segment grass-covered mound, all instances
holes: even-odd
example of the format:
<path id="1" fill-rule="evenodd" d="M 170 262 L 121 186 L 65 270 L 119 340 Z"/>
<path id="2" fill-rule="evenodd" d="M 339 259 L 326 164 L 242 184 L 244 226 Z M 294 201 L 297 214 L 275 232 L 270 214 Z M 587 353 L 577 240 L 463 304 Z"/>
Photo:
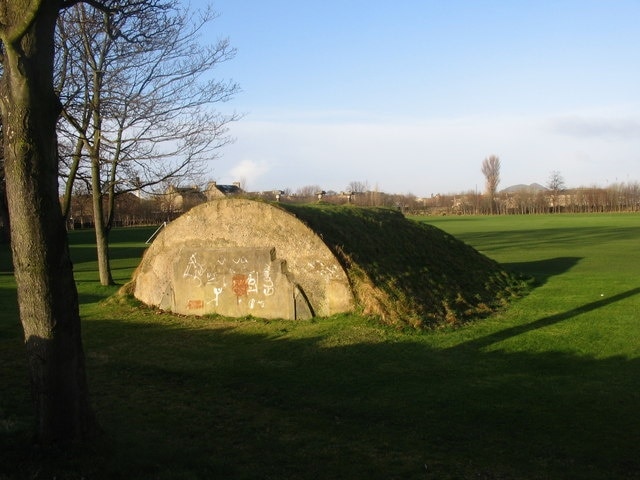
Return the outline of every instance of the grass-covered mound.
<path id="1" fill-rule="evenodd" d="M 406 219 L 400 212 L 385 208 L 361 208 L 349 206 L 281 204 L 283 208 L 294 214 L 322 237 L 345 267 L 353 287 L 356 298 L 364 313 L 380 316 L 386 323 L 399 326 L 430 327 L 457 323 L 490 313 L 523 289 L 523 282 L 514 275 L 505 271 L 498 263 L 481 254 L 477 250 L 435 227 Z"/>

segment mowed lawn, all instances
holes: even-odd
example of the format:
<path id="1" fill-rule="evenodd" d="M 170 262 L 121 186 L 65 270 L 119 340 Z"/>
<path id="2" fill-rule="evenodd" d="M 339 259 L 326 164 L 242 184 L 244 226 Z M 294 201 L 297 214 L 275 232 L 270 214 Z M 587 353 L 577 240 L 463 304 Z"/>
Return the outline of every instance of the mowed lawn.
<path id="1" fill-rule="evenodd" d="M 339 479 L 640 479 L 640 268 L 640 214 L 602 215 L 497 216 L 493 217 L 416 217 L 444 229 L 511 269 L 536 278 L 530 292 L 495 315 L 458 328 L 422 332 L 394 330 L 354 314 L 298 322 L 251 319 L 191 318 L 174 316 L 139 307 L 132 301 L 106 299 L 118 289 L 97 286 L 91 232 L 70 232 L 82 305 L 83 331 L 92 401 L 105 434 L 87 447 L 66 452 L 37 450 L 28 446 L 32 416 L 24 354 L 15 303 L 15 288 L 8 268 L 6 246 L 0 255 L 0 479 Z M 114 231 L 113 245 L 114 273 L 118 282 L 127 281 L 153 228 Z"/>

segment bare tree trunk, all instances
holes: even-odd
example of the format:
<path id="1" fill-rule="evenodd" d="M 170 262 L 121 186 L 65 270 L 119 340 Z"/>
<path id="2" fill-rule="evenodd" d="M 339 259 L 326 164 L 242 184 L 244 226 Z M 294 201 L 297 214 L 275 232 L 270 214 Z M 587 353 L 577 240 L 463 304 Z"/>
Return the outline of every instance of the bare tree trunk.
<path id="1" fill-rule="evenodd" d="M 76 178 L 81 158 L 83 144 L 82 140 L 78 140 L 75 146 L 74 151 L 71 156 L 71 163 L 69 167 L 68 179 L 65 185 L 65 189 L 62 201 L 62 211 L 65 222 L 68 222 L 70 217 L 74 183 Z"/>
<path id="2" fill-rule="evenodd" d="M 44 444 L 61 443 L 81 439 L 94 429 L 95 422 L 89 405 L 77 294 L 69 252 L 65 226 L 58 198 L 56 139 L 55 125 L 60 108 L 52 85 L 54 28 L 60 1 L 48 0 L 40 4 L 36 1 L 5 5 L 0 30 L 4 49 L 1 104 L 5 138 L 4 145 L 6 184 L 11 227 L 11 239 L 21 323 L 23 327 L 36 414 L 37 440 Z"/>
<path id="3" fill-rule="evenodd" d="M 500 161 L 498 157 L 494 155 L 492 155 L 484 159 L 481 170 L 485 178 L 485 187 L 490 203 L 490 213 L 493 214 L 495 210 L 496 202 L 496 197 L 497 187 L 500 181 Z"/>
<path id="4" fill-rule="evenodd" d="M 92 157 L 92 196 L 94 219 L 98 266 L 100 283 L 105 286 L 114 284 L 110 267 L 109 255 L 108 230 L 105 225 L 103 198 L 101 188 L 99 170 L 100 170 L 99 159 Z"/>

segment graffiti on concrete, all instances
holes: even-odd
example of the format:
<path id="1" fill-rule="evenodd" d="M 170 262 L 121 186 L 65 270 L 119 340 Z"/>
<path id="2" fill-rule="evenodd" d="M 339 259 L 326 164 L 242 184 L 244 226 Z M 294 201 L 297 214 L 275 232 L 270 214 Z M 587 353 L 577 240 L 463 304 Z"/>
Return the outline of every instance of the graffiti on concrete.
<path id="1" fill-rule="evenodd" d="M 195 310 L 203 308 L 204 305 L 202 300 L 197 299 L 195 300 L 189 300 L 187 304 L 187 308 L 190 310 Z"/>
<path id="2" fill-rule="evenodd" d="M 173 293 L 175 305 L 178 309 L 200 314 L 217 313 L 224 315 L 247 315 L 254 314 L 264 316 L 272 310 L 287 313 L 287 315 L 273 313 L 273 316 L 295 316 L 296 300 L 299 290 L 288 277 L 284 261 L 276 259 L 275 248 L 243 248 L 235 247 L 227 249 L 209 249 L 203 248 L 181 251 L 174 263 Z"/>

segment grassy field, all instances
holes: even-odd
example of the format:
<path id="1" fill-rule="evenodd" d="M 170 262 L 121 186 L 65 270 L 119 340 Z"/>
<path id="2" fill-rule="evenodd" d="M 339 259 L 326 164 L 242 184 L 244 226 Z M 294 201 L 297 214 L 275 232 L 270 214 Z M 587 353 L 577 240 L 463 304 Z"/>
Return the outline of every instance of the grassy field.
<path id="1" fill-rule="evenodd" d="M 518 217 L 458 217 L 418 218 L 451 233 L 515 271 L 536 277 L 532 292 L 491 317 L 458 328 L 406 333 L 351 314 L 299 322 L 177 317 L 139 308 L 130 301 L 106 300 L 116 290 L 97 285 L 91 232 L 71 232 L 81 304 L 92 401 L 105 434 L 92 445 L 72 452 L 42 452 L 29 447 L 31 416 L 25 361 L 16 312 L 14 280 L 8 271 L 8 252 L 0 250 L 0 479 L 329 479 L 611 479 L 640 478 L 638 451 L 640 424 L 640 282 L 638 278 L 640 215 L 558 215 Z M 114 274 L 119 283 L 128 280 L 151 230 L 135 229 L 114 231 Z"/>

